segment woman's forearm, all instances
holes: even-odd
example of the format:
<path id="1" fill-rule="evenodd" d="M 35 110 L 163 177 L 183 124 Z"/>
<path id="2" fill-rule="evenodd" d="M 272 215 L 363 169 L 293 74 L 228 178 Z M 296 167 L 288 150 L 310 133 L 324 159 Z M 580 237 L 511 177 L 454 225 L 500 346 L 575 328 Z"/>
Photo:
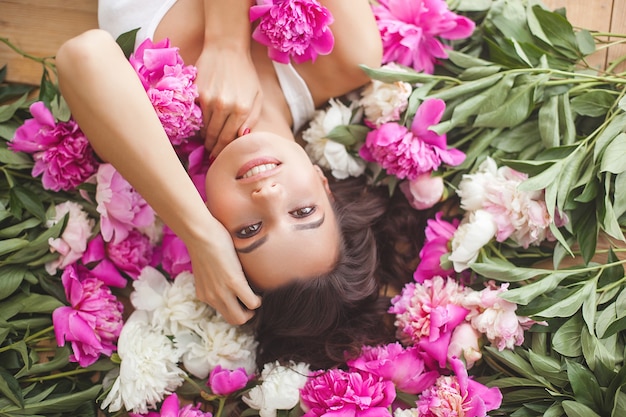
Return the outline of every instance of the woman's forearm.
<path id="1" fill-rule="evenodd" d="M 205 19 L 204 42 L 205 47 L 210 47 L 214 46 L 227 47 L 249 53 L 251 37 L 251 23 L 249 19 L 249 11 L 251 4 L 250 0 L 232 0 L 228 1 L 220 0 L 204 0 L 204 15 Z"/>
<path id="2" fill-rule="evenodd" d="M 168 226 L 184 240 L 191 240 L 201 235 L 208 236 L 208 231 L 217 221 L 211 216 L 172 147 L 166 134 L 136 74 L 119 48 L 108 34 L 101 31 L 91 31 L 65 44 L 56 55 L 61 90 L 72 111 L 74 117 L 97 153 L 116 168 L 147 201 Z"/>

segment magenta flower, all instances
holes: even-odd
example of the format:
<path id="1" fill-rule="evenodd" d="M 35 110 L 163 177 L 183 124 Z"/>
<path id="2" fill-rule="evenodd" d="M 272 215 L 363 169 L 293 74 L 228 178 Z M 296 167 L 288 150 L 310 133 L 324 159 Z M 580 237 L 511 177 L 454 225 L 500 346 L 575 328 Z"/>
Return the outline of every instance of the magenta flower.
<path id="1" fill-rule="evenodd" d="M 177 48 L 170 46 L 169 38 L 155 44 L 150 39 L 146 39 L 139 46 L 129 60 L 139 77 L 171 142 L 175 145 L 180 145 L 197 132 L 202 127 L 202 111 L 195 101 L 198 96 L 197 87 L 194 83 L 198 70 L 193 66 L 185 66 Z"/>
<path id="2" fill-rule="evenodd" d="M 54 191 L 71 190 L 82 183 L 96 172 L 98 165 L 95 155 L 87 139 L 74 120 L 56 123 L 53 115 L 43 102 L 36 102 L 31 105 L 30 110 L 33 118 L 27 120 L 17 129 L 13 138 L 8 146 L 14 151 L 19 151 L 32 154 L 35 163 L 32 172 L 32 176 L 36 177 L 42 174 L 42 184 L 45 189 Z"/>
<path id="3" fill-rule="evenodd" d="M 450 223 L 442 219 L 443 212 L 437 212 L 434 219 L 429 219 L 427 222 L 425 243 L 419 253 L 420 261 L 414 273 L 413 277 L 416 282 L 421 283 L 436 276 L 449 277 L 455 272 L 451 264 L 448 268 L 444 268 L 441 263 L 441 257 L 450 252 L 450 250 L 448 246 L 460 222 L 457 218 Z"/>
<path id="4" fill-rule="evenodd" d="M 155 214 L 153 210 L 125 179 L 109 164 L 102 164 L 97 171 L 97 185 L 96 194 L 97 210 L 101 217 L 101 233 L 106 242 L 112 241 L 118 243 L 126 239 L 131 229 L 150 226 L 155 221 Z"/>
<path id="5" fill-rule="evenodd" d="M 502 395 L 498 388 L 489 388 L 469 378 L 465 367 L 460 359 L 452 358 L 451 364 L 456 376 L 441 376 L 432 387 L 423 392 L 418 401 L 417 406 L 420 416 L 429 417 L 452 416 L 477 417 L 484 417 L 490 411 L 501 407 Z"/>
<path id="6" fill-rule="evenodd" d="M 52 317 L 56 339 L 59 346 L 64 346 L 66 341 L 71 343 L 73 352 L 69 361 L 78 362 L 81 367 L 86 367 L 97 361 L 101 354 L 110 356 L 116 348 L 115 344 L 123 326 L 123 321 L 122 317 L 123 307 L 110 290 L 102 281 L 92 276 L 86 268 L 74 265 L 70 265 L 63 271 L 62 280 L 70 306 L 59 307 L 53 312 Z"/>
<path id="7" fill-rule="evenodd" d="M 146 414 L 128 413 L 130 417 L 212 417 L 212 413 L 200 410 L 199 405 L 195 405 L 189 404 L 181 408 L 180 406 L 180 402 L 176 393 L 173 393 L 164 400 L 161 406 L 160 412 L 150 412 Z"/>
<path id="8" fill-rule="evenodd" d="M 399 340 L 406 344 L 417 344 L 439 362 L 439 366 L 444 367 L 446 362 L 448 347 L 452 332 L 457 325 L 464 321 L 469 311 L 461 305 L 464 295 L 464 288 L 451 279 L 445 279 L 441 277 L 435 277 L 420 284 L 410 283 L 405 286 L 401 294 L 394 297 L 391 301 L 392 305 L 388 311 L 396 315 L 395 323 Z"/>
<path id="9" fill-rule="evenodd" d="M 367 161 L 378 163 L 390 174 L 402 179 L 414 180 L 422 174 L 436 171 L 443 162 L 454 167 L 464 161 L 466 155 L 457 149 L 447 149 L 446 134 L 439 135 L 428 128 L 440 122 L 446 104 L 440 99 L 427 99 L 418 108 L 412 123 L 410 130 L 395 122 L 386 123 L 368 133 L 365 143 L 359 151 L 360 156 Z"/>
<path id="10" fill-rule="evenodd" d="M 227 396 L 245 387 L 247 384 L 250 378 L 244 368 L 239 368 L 235 370 L 224 369 L 218 364 L 210 373 L 207 384 L 211 389 L 213 393 L 222 396 Z"/>
<path id="11" fill-rule="evenodd" d="M 473 33 L 475 26 L 473 21 L 450 11 L 445 0 L 379 0 L 373 8 L 383 43 L 383 63 L 394 62 L 407 66 L 412 66 L 415 70 L 433 74 L 437 59 L 444 59 L 448 57 L 445 46 L 438 38 L 451 40 L 467 38 Z"/>
<path id="12" fill-rule="evenodd" d="M 334 21 L 329 11 L 316 0 L 258 0 L 258 4 L 250 7 L 250 21 L 261 20 L 251 36 L 254 40 L 268 47 L 268 55 L 273 61 L 288 64 L 291 56 L 297 64 L 310 60 L 314 62 L 318 55 L 326 55 L 332 51 L 334 44 L 334 37 L 328 26 Z"/>
<path id="13" fill-rule="evenodd" d="M 135 279 L 138 277 L 142 269 L 148 265 L 154 265 L 155 248 L 151 243 L 149 237 L 143 234 L 136 229 L 132 229 L 126 238 L 119 243 L 109 242 L 104 242 L 102 236 L 98 235 L 90 241 L 86 252 L 82 258 L 83 263 L 88 264 L 92 262 L 101 262 L 108 259 L 119 271 L 124 273 Z"/>
<path id="14" fill-rule="evenodd" d="M 184 243 L 172 230 L 165 226 L 163 230 L 163 236 L 161 246 L 161 265 L 166 272 L 172 276 L 179 276 L 177 275 L 184 271 L 192 272 L 191 259 L 188 251 Z"/>
<path id="15" fill-rule="evenodd" d="M 416 347 L 403 348 L 398 342 L 390 344 L 376 347 L 365 346 L 362 350 L 361 356 L 346 363 L 353 370 L 357 370 L 367 372 L 393 382 L 397 389 L 410 394 L 418 394 L 428 387 L 432 385 L 439 376 L 439 372 L 435 370 L 427 370 L 423 361 Z"/>
<path id="16" fill-rule="evenodd" d="M 388 407 L 392 404 L 396 395 L 393 383 L 380 377 L 364 372 L 347 372 L 340 369 L 331 369 L 326 371 L 319 371 L 309 378 L 305 385 L 301 390 L 301 406 L 305 412 L 304 417 L 341 416 L 367 417 L 371 416 L 382 417 L 391 417 Z"/>

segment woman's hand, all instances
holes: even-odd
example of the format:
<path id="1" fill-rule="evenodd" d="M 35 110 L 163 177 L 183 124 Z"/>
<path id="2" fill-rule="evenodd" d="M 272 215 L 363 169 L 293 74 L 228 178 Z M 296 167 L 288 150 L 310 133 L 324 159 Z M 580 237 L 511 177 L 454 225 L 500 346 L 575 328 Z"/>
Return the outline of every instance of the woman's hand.
<path id="1" fill-rule="evenodd" d="M 253 317 L 255 309 L 261 305 L 261 298 L 253 292 L 245 277 L 233 246 L 232 239 L 226 229 L 220 224 L 216 224 L 207 235 L 206 241 L 185 242 L 188 248 L 191 259 L 196 288 L 197 297 L 202 301 L 207 303 L 217 310 L 230 324 L 239 325 L 245 323 Z"/>
<path id="2" fill-rule="evenodd" d="M 262 91 L 256 71 L 248 50 L 228 46 L 210 45 L 204 48 L 196 63 L 198 74 L 196 81 L 198 88 L 200 105 L 202 109 L 205 134 L 205 145 L 213 157 L 217 156 L 225 146 L 237 137 L 242 135 L 256 124 L 261 111 L 262 98 Z"/>

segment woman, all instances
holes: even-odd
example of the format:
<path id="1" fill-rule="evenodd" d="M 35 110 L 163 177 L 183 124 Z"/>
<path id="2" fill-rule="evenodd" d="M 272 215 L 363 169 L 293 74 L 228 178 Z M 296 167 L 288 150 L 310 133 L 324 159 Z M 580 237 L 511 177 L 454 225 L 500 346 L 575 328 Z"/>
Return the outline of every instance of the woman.
<path id="1" fill-rule="evenodd" d="M 332 193 L 323 172 L 311 164 L 301 147 L 295 143 L 293 130 L 311 115 L 314 108 L 367 82 L 358 65 L 378 66 L 382 55 L 378 31 L 367 0 L 352 1 L 332 0 L 321 2 L 333 13 L 334 52 L 313 62 L 292 66 L 275 64 L 268 58 L 266 48 L 250 39 L 249 1 L 225 2 L 218 0 L 171 0 L 151 11 L 144 10 L 138 15 L 156 17 L 156 23 L 147 19 L 145 36 L 158 40 L 166 36 L 178 47 L 186 63 L 195 63 L 206 132 L 206 145 L 215 159 L 207 175 L 207 204 L 203 202 L 173 150 L 134 71 L 108 33 L 93 30 L 65 43 L 56 55 L 60 86 L 75 118 L 99 155 L 110 163 L 139 191 L 170 228 L 184 241 L 190 253 L 199 298 L 215 307 L 230 323 L 245 323 L 260 305 L 260 298 L 252 291 L 246 279 L 263 294 L 264 306 L 256 319 L 261 353 L 259 363 L 300 353 L 318 367 L 341 362 L 343 353 L 392 336 L 382 330 L 376 276 L 377 254 L 371 225 L 384 213 L 385 200 L 360 192 L 347 198 Z M 101 22 L 108 12 L 122 20 L 124 5 L 112 13 L 105 2 L 100 3 Z M 141 26 L 134 16 L 115 33 Z M 355 203 L 370 200 L 376 209 Z"/>

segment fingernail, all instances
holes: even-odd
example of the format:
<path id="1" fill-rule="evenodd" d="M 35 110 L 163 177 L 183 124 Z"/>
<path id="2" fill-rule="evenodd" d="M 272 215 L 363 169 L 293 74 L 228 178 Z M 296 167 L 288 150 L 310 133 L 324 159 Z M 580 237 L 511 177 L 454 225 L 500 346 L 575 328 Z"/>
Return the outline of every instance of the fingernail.
<path id="1" fill-rule="evenodd" d="M 246 130 L 245 128 L 242 134 L 243 135 L 241 136 L 246 135 L 250 133 L 250 128 L 246 128 Z"/>

